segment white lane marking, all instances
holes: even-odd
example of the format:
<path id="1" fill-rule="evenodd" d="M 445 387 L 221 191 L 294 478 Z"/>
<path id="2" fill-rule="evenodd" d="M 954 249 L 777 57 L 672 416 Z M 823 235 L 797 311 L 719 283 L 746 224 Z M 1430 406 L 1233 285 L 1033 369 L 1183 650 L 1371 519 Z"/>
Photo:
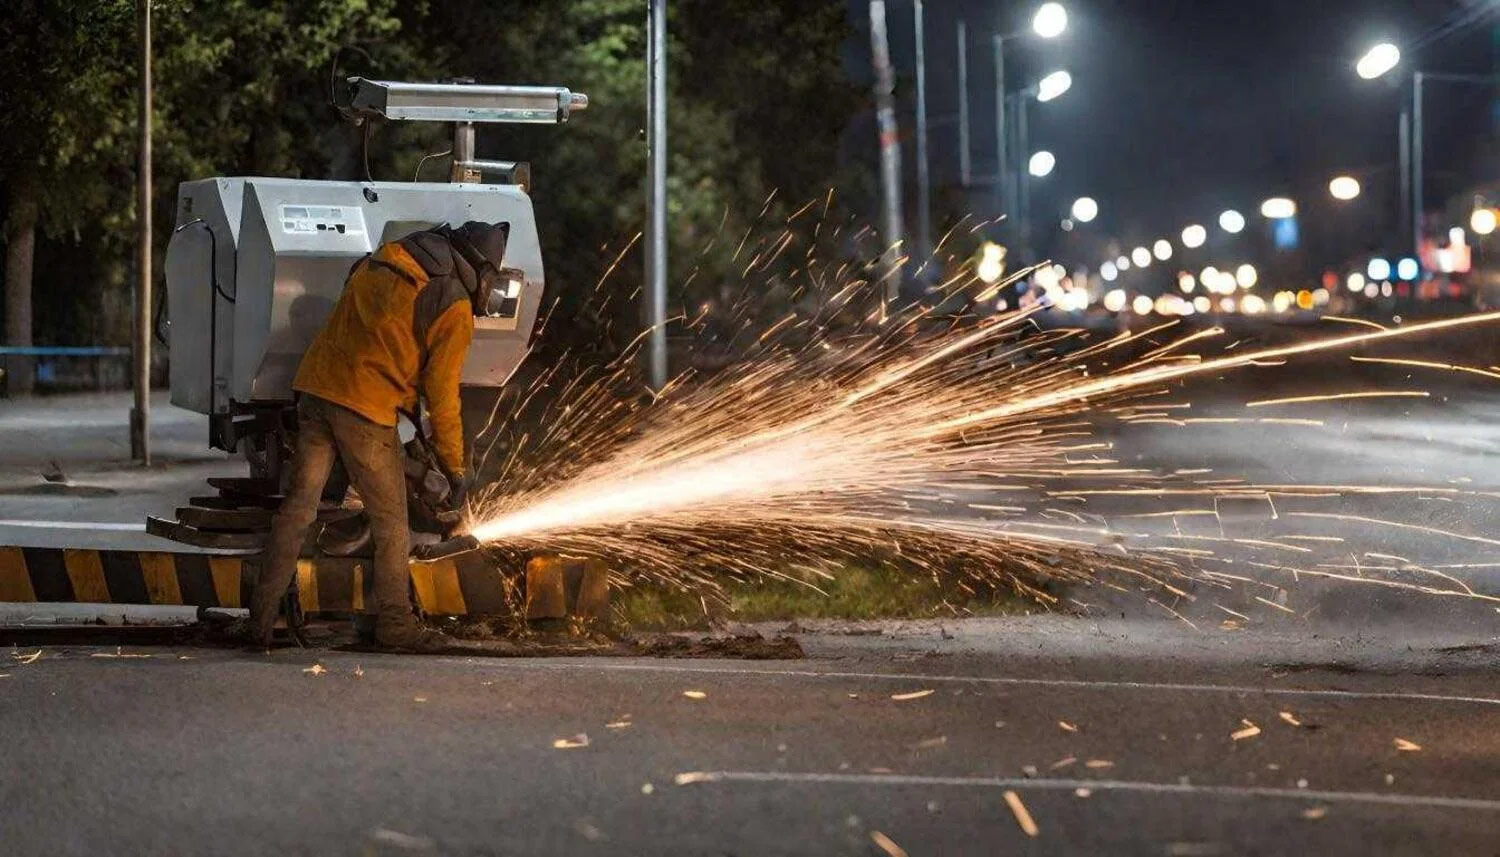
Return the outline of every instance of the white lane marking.
<path id="1" fill-rule="evenodd" d="M 679 785 L 720 782 L 791 783 L 897 786 L 943 786 L 1070 791 L 1081 788 L 1090 790 L 1241 797 L 1263 797 L 1334 803 L 1340 802 L 1500 811 L 1500 800 L 1425 795 L 1217 785 L 1206 785 L 1109 780 L 1025 778 L 1000 778 L 882 774 L 819 773 L 741 771 L 709 771 L 677 774 Z"/>
<path id="2" fill-rule="evenodd" d="M 932 682 L 1057 687 L 1087 689 L 1091 688 L 1238 694 L 1257 694 L 1322 698 L 1376 699 L 1475 704 L 1500 706 L 1500 698 L 1418 693 L 1353 691 L 1326 689 L 1282 688 L 1227 685 L 1165 683 L 980 676 L 763 669 L 718 667 L 693 667 L 659 664 L 600 664 L 572 661 L 526 663 L 470 660 L 496 669 L 588 669 L 614 671 L 649 671 L 676 673 L 797 677 L 900 681 L 911 683 Z"/>
<path id="3" fill-rule="evenodd" d="M 99 530 L 116 531 L 145 532 L 145 523 L 115 522 L 53 521 L 48 521 L 9 519 L 0 519 L 0 527 L 10 527 L 52 529 Z"/>

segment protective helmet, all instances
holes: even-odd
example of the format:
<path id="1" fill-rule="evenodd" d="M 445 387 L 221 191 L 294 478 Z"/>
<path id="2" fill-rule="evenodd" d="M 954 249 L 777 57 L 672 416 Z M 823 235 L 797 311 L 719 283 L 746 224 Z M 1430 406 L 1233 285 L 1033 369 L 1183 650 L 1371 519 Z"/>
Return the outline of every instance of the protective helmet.
<path id="1" fill-rule="evenodd" d="M 470 296 L 474 314 L 481 317 L 498 314 L 498 308 L 492 305 L 504 300 L 504 294 L 495 292 L 495 284 L 501 280 L 503 263 L 510 227 L 509 222 L 493 223 L 470 221 L 449 231 L 449 238 L 454 248 L 476 272 L 476 285 Z"/>

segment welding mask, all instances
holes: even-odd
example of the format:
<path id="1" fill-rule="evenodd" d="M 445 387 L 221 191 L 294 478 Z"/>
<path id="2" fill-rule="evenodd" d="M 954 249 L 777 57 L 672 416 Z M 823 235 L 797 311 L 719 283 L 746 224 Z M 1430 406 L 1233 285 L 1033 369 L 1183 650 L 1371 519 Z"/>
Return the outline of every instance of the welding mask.
<path id="1" fill-rule="evenodd" d="M 506 222 L 493 224 L 471 221 L 449 232 L 449 236 L 454 248 L 475 271 L 476 281 L 470 297 L 475 317 L 514 317 L 524 277 L 521 271 L 502 267 L 510 225 Z"/>

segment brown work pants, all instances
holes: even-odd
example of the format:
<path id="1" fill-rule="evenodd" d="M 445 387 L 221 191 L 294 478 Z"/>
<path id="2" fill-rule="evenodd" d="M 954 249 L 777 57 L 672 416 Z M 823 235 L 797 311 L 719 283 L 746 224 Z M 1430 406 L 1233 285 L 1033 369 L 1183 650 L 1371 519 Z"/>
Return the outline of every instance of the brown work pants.
<path id="1" fill-rule="evenodd" d="M 402 451 L 396 427 L 381 426 L 352 411 L 317 397 L 302 395 L 298 405 L 299 428 L 290 485 L 273 523 L 251 607 L 252 629 L 259 639 L 268 638 L 278 612 L 276 607 L 289 586 L 309 527 L 316 519 L 319 500 L 336 458 L 341 458 L 370 520 L 374 546 L 375 601 L 382 620 L 404 624 L 412 620 L 408 578 L 409 537 Z"/>

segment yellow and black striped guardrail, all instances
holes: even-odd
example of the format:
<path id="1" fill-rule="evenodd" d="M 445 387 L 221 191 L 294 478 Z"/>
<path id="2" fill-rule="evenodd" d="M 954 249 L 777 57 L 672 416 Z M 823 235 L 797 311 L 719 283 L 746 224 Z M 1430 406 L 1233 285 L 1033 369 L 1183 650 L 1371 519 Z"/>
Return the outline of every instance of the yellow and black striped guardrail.
<path id="1" fill-rule="evenodd" d="M 217 556 L 193 553 L 16 547 L 0 546 L 0 602 L 60 602 L 189 606 L 234 608 L 248 605 L 257 567 L 255 558 Z M 428 563 L 411 563 L 409 568 L 419 607 L 427 613 L 442 615 L 505 613 L 507 605 L 503 575 L 476 554 Z M 372 582 L 369 560 L 321 558 L 298 561 L 298 592 L 304 612 L 362 612 Z"/>

